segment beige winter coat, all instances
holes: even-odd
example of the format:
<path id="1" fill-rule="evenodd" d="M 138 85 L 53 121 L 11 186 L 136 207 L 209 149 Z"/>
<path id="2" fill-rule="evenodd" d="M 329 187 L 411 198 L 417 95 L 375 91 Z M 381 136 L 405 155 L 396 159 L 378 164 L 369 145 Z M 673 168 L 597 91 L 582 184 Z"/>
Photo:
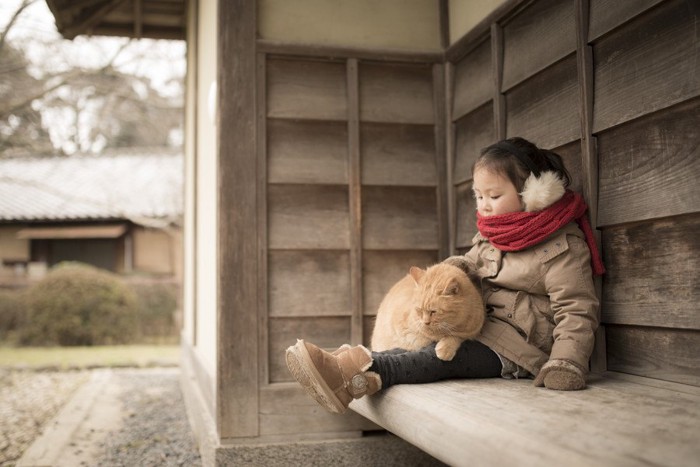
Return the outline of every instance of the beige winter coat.
<path id="1" fill-rule="evenodd" d="M 564 227 L 540 244 L 522 251 L 503 253 L 478 234 L 474 237 L 472 249 L 463 256 L 453 256 L 445 261 L 462 268 L 480 282 L 487 311 L 487 320 L 480 336 L 476 338 L 503 357 L 526 369 L 534 376 L 549 359 L 564 359 L 587 369 L 594 342 L 594 333 L 599 321 L 598 313 L 599 303 L 595 294 L 590 263 L 590 254 L 583 233 L 574 222 Z"/>

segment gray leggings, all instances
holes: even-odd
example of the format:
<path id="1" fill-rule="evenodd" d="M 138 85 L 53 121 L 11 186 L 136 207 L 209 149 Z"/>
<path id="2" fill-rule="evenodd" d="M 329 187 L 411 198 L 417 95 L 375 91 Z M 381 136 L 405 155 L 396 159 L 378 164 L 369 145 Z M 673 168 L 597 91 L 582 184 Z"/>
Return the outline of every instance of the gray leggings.
<path id="1" fill-rule="evenodd" d="M 483 344 L 477 341 L 468 340 L 463 342 L 453 359 L 449 361 L 440 360 L 436 355 L 434 343 L 418 351 L 408 351 L 401 349 L 396 349 L 380 352 L 372 352 L 373 363 L 369 370 L 379 374 L 382 381 L 382 390 L 395 384 L 414 384 L 434 382 L 440 380 L 460 378 L 488 378 L 501 376 L 502 364 L 497 354 Z"/>

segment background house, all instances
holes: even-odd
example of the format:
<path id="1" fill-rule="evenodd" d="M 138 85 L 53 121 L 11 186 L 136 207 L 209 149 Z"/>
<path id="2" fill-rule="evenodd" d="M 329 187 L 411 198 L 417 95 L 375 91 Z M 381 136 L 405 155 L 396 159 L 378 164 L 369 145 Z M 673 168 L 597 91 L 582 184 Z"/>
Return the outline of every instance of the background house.
<path id="1" fill-rule="evenodd" d="M 700 385 L 698 298 L 700 195 L 694 182 L 700 175 L 698 148 L 700 121 L 698 2 L 690 0 L 617 2 L 608 0 L 448 0 L 282 0 L 172 1 L 158 13 L 145 14 L 158 1 L 94 2 L 82 8 L 60 0 L 48 0 L 61 31 L 107 33 L 131 35 L 171 35 L 173 20 L 187 36 L 188 52 L 185 166 L 184 387 L 206 464 L 222 461 L 235 446 L 357 437 L 374 427 L 362 418 L 324 415 L 290 380 L 283 363 L 283 350 L 299 336 L 332 348 L 344 342 L 367 343 L 376 307 L 384 291 L 413 264 L 424 265 L 468 248 L 474 229 L 469 167 L 481 147 L 506 136 L 520 135 L 561 153 L 590 205 L 592 224 L 598 229 L 608 272 L 601 285 L 603 330 L 599 335 L 594 367 L 696 386 Z"/>
<path id="2" fill-rule="evenodd" d="M 62 261 L 80 261 L 119 273 L 135 273 L 178 278 L 182 277 L 182 190 L 183 168 L 181 151 L 172 149 L 148 148 L 113 150 L 103 154 L 66 157 L 31 157 L 0 159 L 0 281 L 6 285 L 22 285 L 29 279 L 40 278 L 48 268 Z"/>

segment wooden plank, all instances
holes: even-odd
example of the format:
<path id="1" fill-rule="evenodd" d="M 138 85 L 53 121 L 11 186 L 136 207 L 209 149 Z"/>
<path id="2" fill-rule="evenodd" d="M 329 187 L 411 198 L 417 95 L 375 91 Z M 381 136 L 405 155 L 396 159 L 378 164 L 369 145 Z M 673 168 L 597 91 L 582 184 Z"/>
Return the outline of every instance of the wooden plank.
<path id="1" fill-rule="evenodd" d="M 550 149 L 561 156 L 564 163 L 571 176 L 571 184 L 569 188 L 570 189 L 577 192 L 582 192 L 583 179 L 585 175 L 583 172 L 580 141 L 574 141 L 563 146 Z"/>
<path id="2" fill-rule="evenodd" d="M 303 183 L 348 184 L 348 139 L 347 124 L 339 122 L 307 121 L 295 121 L 275 119 L 269 119 L 267 125 L 268 143 L 268 182 L 273 183 Z"/>
<path id="3" fill-rule="evenodd" d="M 362 184 L 366 185 L 409 186 L 436 186 L 437 182 L 434 128 L 429 125 L 418 125 L 375 123 L 362 123 L 361 128 L 362 172 Z"/>
<path id="4" fill-rule="evenodd" d="M 304 60 L 270 59 L 267 65 L 267 95 L 268 99 L 267 116 L 275 118 L 285 118 L 331 120 L 345 121 L 347 113 L 346 88 L 346 75 L 344 63 Z"/>
<path id="5" fill-rule="evenodd" d="M 349 203 L 347 186 L 330 185 L 270 185 L 268 189 L 268 202 L 269 248 L 276 249 L 350 249 L 349 216 Z"/>
<path id="6" fill-rule="evenodd" d="M 507 93 L 507 135 L 524 137 L 542 147 L 553 147 L 560 146 L 580 138 L 580 124 L 579 113 L 571 110 L 579 108 L 579 96 L 576 61 L 576 55 L 572 55 L 536 75 Z"/>
<path id="7" fill-rule="evenodd" d="M 297 339 L 301 338 L 328 350 L 335 349 L 344 343 L 349 343 L 351 338 L 350 325 L 350 316 L 346 317 L 324 317 L 302 318 L 270 318 L 269 322 L 270 362 L 270 383 L 294 381 L 286 366 L 285 359 L 285 351 L 290 345 L 294 345 Z"/>
<path id="8" fill-rule="evenodd" d="M 697 36 L 700 14 L 700 2 L 678 0 L 667 2 L 630 22 L 597 42 L 594 47 L 595 82 L 594 127 L 595 133 L 641 116 L 673 105 L 700 95 L 700 41 Z"/>
<path id="9" fill-rule="evenodd" d="M 257 171 L 256 142 L 256 73 L 257 59 L 255 47 L 256 4 L 252 2 L 234 0 L 219 4 L 218 18 L 218 68 L 217 72 L 219 115 L 217 136 L 218 140 L 218 239 L 217 288 L 218 292 L 217 325 L 216 425 L 218 435 L 223 438 L 258 436 L 258 283 Z M 236 57 L 236 66 L 229 66 L 231 57 Z"/>
<path id="10" fill-rule="evenodd" d="M 261 389 L 260 398 L 260 430 L 262 436 L 271 435 L 295 435 L 300 433 L 300 427 L 304 427 L 303 432 L 309 441 L 317 441 L 325 433 L 333 433 L 335 438 L 339 438 L 352 432 L 357 432 L 358 437 L 361 431 L 367 431 L 382 430 L 378 426 L 362 416 L 351 412 L 341 417 L 326 411 L 304 392 L 297 383 L 277 383 Z"/>
<path id="11" fill-rule="evenodd" d="M 453 179 L 453 184 L 460 184 L 472 179 L 471 169 L 474 163 L 479 156 L 482 149 L 494 143 L 496 138 L 493 122 L 493 107 L 489 102 L 487 104 L 466 115 L 455 124 L 456 139 L 455 156 Z"/>
<path id="12" fill-rule="evenodd" d="M 450 62 L 445 63 L 446 71 L 445 75 L 446 91 L 446 111 L 445 115 L 446 135 L 446 177 L 445 181 L 447 189 L 448 229 L 448 240 L 449 250 L 448 255 L 454 254 L 454 248 L 456 232 L 456 218 L 455 220 L 456 206 L 454 185 L 455 161 L 455 139 L 456 131 L 452 116 L 452 107 L 449 103 L 453 102 L 453 82 L 454 68 Z"/>
<path id="13" fill-rule="evenodd" d="M 456 119 L 493 99 L 493 84 L 491 54 L 491 40 L 488 38 L 479 45 L 454 66 L 454 80 L 453 117 Z"/>
<path id="14" fill-rule="evenodd" d="M 269 317 L 316 316 L 328 316 L 351 315 L 353 307 L 351 300 L 350 256 L 347 251 L 335 250 L 314 251 L 310 250 L 270 250 L 269 255 Z"/>
<path id="15" fill-rule="evenodd" d="M 430 67 L 404 64 L 389 64 L 363 63 L 360 67 L 360 117 L 361 121 L 430 124 L 434 124 L 432 71 Z"/>
<path id="16" fill-rule="evenodd" d="M 603 230 L 603 243 L 607 272 L 604 278 L 602 304 L 602 319 L 605 323 L 624 324 L 700 330 L 700 315 L 697 310 L 700 299 L 700 257 L 697 253 L 700 249 L 700 213 L 691 215 L 665 219 L 653 222 L 639 223 L 611 228 Z"/>
<path id="17" fill-rule="evenodd" d="M 473 195 L 471 181 L 463 184 L 456 186 L 457 210 L 456 216 L 457 222 L 457 231 L 455 247 L 460 250 L 467 249 L 472 246 L 472 239 L 477 232 L 476 221 L 476 202 Z"/>
<path id="18" fill-rule="evenodd" d="M 694 331 L 610 325 L 606 325 L 608 360 L 608 368 L 615 371 L 663 380 L 696 386 L 700 386 L 700 362 L 697 357 L 700 353 L 700 332 Z"/>
<path id="19" fill-rule="evenodd" d="M 267 58 L 265 54 L 257 53 L 256 111 L 257 119 L 256 125 L 257 173 L 257 216 L 258 224 L 257 228 L 258 244 L 258 276 L 257 281 L 258 291 L 268 291 L 268 252 L 267 248 L 268 240 L 267 211 L 268 155 L 268 123 L 266 117 L 266 66 Z M 258 339 L 259 385 L 264 385 L 269 383 L 269 369 L 267 364 L 269 360 L 268 351 L 269 347 L 267 322 L 268 318 L 268 293 L 258 293 L 259 332 Z"/>
<path id="20" fill-rule="evenodd" d="M 350 176 L 349 184 L 350 234 L 350 279 L 352 316 L 351 321 L 351 344 L 360 344 L 362 340 L 362 318 L 362 224 L 361 171 L 360 137 L 359 116 L 359 87 L 358 64 L 357 59 L 349 59 L 347 65 L 348 99 L 348 137 Z"/>
<path id="21" fill-rule="evenodd" d="M 507 123 L 506 104 L 506 98 L 502 91 L 504 60 L 503 29 L 499 24 L 494 23 L 491 28 L 491 57 L 493 104 L 493 115 L 494 133 L 497 140 L 502 140 L 506 138 L 507 132 L 506 121 Z"/>
<path id="22" fill-rule="evenodd" d="M 604 34 L 611 31 L 620 25 L 635 17 L 654 6 L 665 0 L 636 0 L 632 2 L 628 1 L 610 0 L 590 0 L 590 20 L 589 31 L 587 35 L 587 42 L 593 42 Z"/>
<path id="23" fill-rule="evenodd" d="M 700 430 L 700 407 L 698 395 L 639 385 L 603 377 L 592 382 L 587 390 L 564 392 L 533 387 L 531 380 L 524 379 L 508 381 L 498 378 L 478 380 L 457 380 L 417 385 L 397 385 L 372 396 L 353 401 L 351 408 L 450 465 L 464 465 L 467 458 L 469 465 L 482 466 L 507 465 L 530 466 L 554 465 L 635 467 L 639 465 L 695 466 L 700 455 L 697 434 Z M 508 440 L 508 448 L 503 450 L 503 440 Z"/>
<path id="24" fill-rule="evenodd" d="M 653 114 L 600 134 L 598 140 L 600 169 L 598 227 L 696 212 L 700 211 L 700 192 L 697 188 L 697 181 L 700 177 L 700 148 L 697 143 L 700 138 L 700 98 L 664 111 Z"/>
<path id="25" fill-rule="evenodd" d="M 446 112 L 445 65 L 433 65 L 434 103 L 435 124 L 434 131 L 434 155 L 433 159 L 437 174 L 437 205 L 438 229 L 438 236 L 440 256 L 447 257 L 450 249 L 449 238 L 448 201 L 447 196 L 447 190 L 452 186 L 447 184 L 446 176 L 447 166 L 446 140 L 447 136 L 445 116 Z"/>
<path id="26" fill-rule="evenodd" d="M 364 287 L 363 309 L 366 316 L 375 316 L 382 300 L 391 287 L 408 273 L 411 266 L 425 268 L 439 261 L 437 251 L 419 250 L 415 251 L 407 250 L 390 251 L 374 250 L 366 250 L 363 257 Z"/>
<path id="27" fill-rule="evenodd" d="M 437 250 L 439 246 L 438 230 L 436 209 L 437 205 L 436 192 L 435 188 L 377 187 L 365 187 L 363 193 L 363 245 L 365 249 L 418 249 Z"/>
<path id="28" fill-rule="evenodd" d="M 423 52 L 407 50 L 374 48 L 313 44 L 296 44 L 271 40 L 258 39 L 257 43 L 258 51 L 278 55 L 326 59 L 332 57 L 346 59 L 353 58 L 361 60 L 370 60 L 384 62 L 433 63 L 441 63 L 444 55 L 439 51 L 432 52 L 427 50 Z"/>
<path id="29" fill-rule="evenodd" d="M 576 49 L 574 0 L 540 0 L 534 2 L 503 26 L 504 53 L 503 80 L 501 91 L 504 92 L 532 76 L 573 53 Z"/>

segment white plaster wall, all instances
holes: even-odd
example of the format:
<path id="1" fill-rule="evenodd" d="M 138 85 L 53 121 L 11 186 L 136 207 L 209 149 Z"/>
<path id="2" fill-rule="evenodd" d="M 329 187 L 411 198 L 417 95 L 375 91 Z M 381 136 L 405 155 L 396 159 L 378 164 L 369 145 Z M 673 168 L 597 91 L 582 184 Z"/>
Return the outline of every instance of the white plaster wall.
<path id="1" fill-rule="evenodd" d="M 406 49 L 417 51 L 440 51 L 439 0 L 258 0 L 258 21 L 259 35 L 263 39 L 290 43 L 371 48 Z"/>
<path id="2" fill-rule="evenodd" d="M 454 44 L 458 40 L 467 33 L 483 19 L 507 0 L 449 0 L 448 8 L 449 12 L 450 44 Z"/>

